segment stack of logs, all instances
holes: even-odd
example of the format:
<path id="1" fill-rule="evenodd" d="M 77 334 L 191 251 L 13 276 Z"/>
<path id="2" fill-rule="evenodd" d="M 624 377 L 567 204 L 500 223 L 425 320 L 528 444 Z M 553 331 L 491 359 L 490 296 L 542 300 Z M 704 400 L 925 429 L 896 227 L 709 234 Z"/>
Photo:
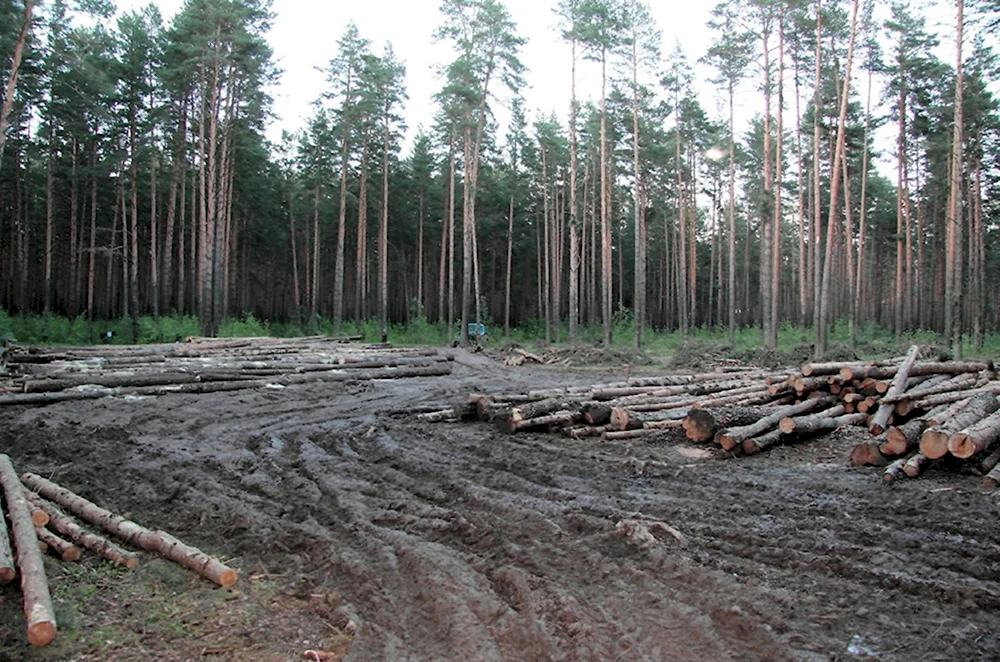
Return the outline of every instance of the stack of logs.
<path id="1" fill-rule="evenodd" d="M 42 477 L 29 473 L 18 476 L 8 456 L 0 454 L 0 480 L 11 526 L 10 537 L 3 516 L 0 512 L 0 584 L 8 584 L 20 573 L 28 642 L 35 646 L 46 646 L 54 639 L 57 627 L 42 556 L 47 550 L 57 554 L 65 561 L 81 560 L 81 548 L 90 550 L 115 564 L 131 570 L 138 566 L 140 557 L 104 537 L 85 528 L 76 519 L 116 536 L 124 542 L 174 561 L 223 587 L 233 586 L 238 579 L 238 573 L 202 551 L 187 545 L 163 531 L 153 531 L 112 513 Z M 16 554 L 16 567 L 11 545 L 12 537 Z M 62 507 L 71 512 L 76 518 L 64 512 Z"/>
<path id="2" fill-rule="evenodd" d="M 436 349 L 399 349 L 384 345 L 351 344 L 348 338 L 311 337 L 292 339 L 192 339 L 185 343 L 161 345 L 27 348 L 15 345 L 7 348 L 3 360 L 6 377 L 0 380 L 0 405 L 43 404 L 68 400 L 93 399 L 109 396 L 155 396 L 173 393 L 201 393 L 266 388 L 281 388 L 287 385 L 321 381 L 356 381 L 450 375 L 453 356 L 440 354 Z"/>
<path id="3" fill-rule="evenodd" d="M 668 429 L 682 429 L 689 440 L 700 443 L 713 441 L 730 457 L 755 454 L 778 445 L 848 426 L 867 426 L 875 439 L 858 445 L 851 454 L 853 463 L 887 465 L 887 481 L 901 475 L 917 475 L 932 460 L 949 454 L 961 458 L 978 457 L 995 485 L 1000 476 L 1000 450 L 987 454 L 1000 437 L 1000 385 L 991 362 L 918 361 L 919 349 L 914 345 L 905 357 L 884 362 L 812 363 L 793 373 L 727 369 L 723 372 L 633 379 L 625 383 L 589 387 L 541 390 L 524 393 L 472 394 L 462 406 L 418 414 L 424 421 L 473 420 L 490 421 L 502 432 L 538 431 L 559 432 L 574 438 L 630 439 L 654 436 Z M 900 458 L 890 464 L 886 457 Z"/>

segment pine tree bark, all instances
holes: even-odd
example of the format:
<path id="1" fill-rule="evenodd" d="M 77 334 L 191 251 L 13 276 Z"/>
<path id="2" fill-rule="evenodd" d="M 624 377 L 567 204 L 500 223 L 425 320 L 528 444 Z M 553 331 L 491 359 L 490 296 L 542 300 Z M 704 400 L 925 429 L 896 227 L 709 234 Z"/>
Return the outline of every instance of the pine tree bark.
<path id="1" fill-rule="evenodd" d="M 35 0 L 24 0 L 24 12 L 20 31 L 16 40 L 12 60 L 11 69 L 7 80 L 3 105 L 0 111 L 0 163 L 1 163 L 10 123 L 10 118 L 16 93 L 16 88 L 20 73 L 24 50 L 31 24 Z"/>
<path id="2" fill-rule="evenodd" d="M 963 45 L 964 23 L 964 0 L 957 0 L 956 56 L 954 108 L 954 124 L 952 138 L 952 154 L 950 170 L 950 184 L 946 222 L 945 310 L 945 343 L 952 346 L 955 357 L 961 359 L 963 326 L 962 321 L 962 290 L 963 278 L 961 258 L 962 254 L 962 142 L 964 137 L 963 98 Z"/>
<path id="3" fill-rule="evenodd" d="M 820 356 L 826 353 L 828 338 L 828 325 L 831 306 L 830 293 L 832 279 L 834 242 L 836 238 L 836 221 L 838 210 L 840 178 L 840 168 L 836 167 L 844 157 L 847 115 L 855 44 L 857 31 L 857 19 L 860 0 L 854 0 L 853 4 L 849 46 L 843 86 L 841 91 L 837 138 L 832 170 L 829 212 L 827 224 L 827 240 L 821 297 L 820 318 L 818 324 L 820 341 L 817 345 L 816 352 Z"/>

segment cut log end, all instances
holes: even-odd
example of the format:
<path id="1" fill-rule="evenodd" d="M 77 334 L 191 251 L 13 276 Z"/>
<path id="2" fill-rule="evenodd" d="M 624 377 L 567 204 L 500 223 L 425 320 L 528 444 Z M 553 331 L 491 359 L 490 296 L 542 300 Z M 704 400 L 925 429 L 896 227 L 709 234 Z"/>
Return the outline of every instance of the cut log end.
<path id="1" fill-rule="evenodd" d="M 738 440 L 734 436 L 721 434 L 716 436 L 716 441 L 724 450 L 728 451 L 732 451 L 737 446 Z"/>
<path id="2" fill-rule="evenodd" d="M 962 459 L 967 459 L 975 455 L 978 450 L 972 439 L 967 434 L 961 433 L 957 433 L 948 441 L 948 449 L 951 454 Z"/>
<path id="3" fill-rule="evenodd" d="M 239 576 L 235 570 L 228 568 L 221 572 L 218 578 L 218 582 L 223 588 L 228 588 L 237 583 Z M 136 559 L 136 565 L 139 563 Z"/>
<path id="4" fill-rule="evenodd" d="M 945 456 L 948 452 L 948 445 L 949 435 L 945 432 L 941 432 L 934 429 L 930 429 L 925 431 L 921 437 L 919 447 L 921 453 L 932 459 L 938 459 Z"/>
<path id="5" fill-rule="evenodd" d="M 783 434 L 790 434 L 794 432 L 796 427 L 796 423 L 793 417 L 787 417 L 782 419 L 779 423 L 779 428 Z"/>
<path id="6" fill-rule="evenodd" d="M 31 645 L 39 647 L 43 647 L 48 645 L 54 640 L 56 633 L 56 626 L 54 622 L 48 621 L 42 621 L 31 625 L 28 629 L 28 640 Z"/>
<path id="7" fill-rule="evenodd" d="M 856 445 L 852 451 L 851 458 L 851 464 L 856 467 L 867 466 L 877 466 L 882 467 L 886 466 L 888 462 L 880 450 L 879 445 L 875 442 L 864 442 Z"/>
<path id="8" fill-rule="evenodd" d="M 49 515 L 43 511 L 38 509 L 33 509 L 31 514 L 33 523 L 37 527 L 42 527 L 46 526 L 49 522 Z"/>
<path id="9" fill-rule="evenodd" d="M 74 562 L 80 560 L 82 553 L 79 547 L 73 546 L 69 546 L 61 555 L 62 560 Z"/>
<path id="10" fill-rule="evenodd" d="M 4 585 L 8 584 L 15 579 L 16 575 L 16 570 L 11 567 L 2 567 L 0 570 L 0 585 Z"/>

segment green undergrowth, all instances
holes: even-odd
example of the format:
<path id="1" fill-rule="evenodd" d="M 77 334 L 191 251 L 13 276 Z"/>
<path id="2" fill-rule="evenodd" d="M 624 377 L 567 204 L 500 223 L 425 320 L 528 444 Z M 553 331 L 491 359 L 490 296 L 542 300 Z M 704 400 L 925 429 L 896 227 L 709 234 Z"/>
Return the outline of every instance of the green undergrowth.
<path id="1" fill-rule="evenodd" d="M 2 588 L 0 594 L 0 660 L 66 660 L 81 655 L 97 655 L 99 659 L 113 659 L 116 651 L 134 651 L 152 647 L 203 640 L 210 647 L 221 614 L 227 621 L 253 623 L 262 611 L 268 608 L 278 589 L 270 580 L 256 576 L 242 579 L 237 590 L 223 590 L 172 563 L 156 558 L 145 557 L 137 569 L 130 571 L 116 568 L 109 563 L 92 558 L 76 563 L 62 562 L 47 556 L 45 561 L 58 627 L 56 639 L 46 648 L 33 648 L 27 644 L 24 617 L 17 582 Z"/>
<path id="2" fill-rule="evenodd" d="M 84 345 L 106 342 L 114 344 L 136 344 L 178 342 L 201 333 L 197 316 L 144 316 L 135 320 L 123 319 L 88 322 L 85 317 L 67 318 L 49 313 L 12 316 L 0 309 L 0 340 L 29 344 Z M 738 328 L 731 344 L 725 327 L 693 328 L 685 336 L 679 332 L 648 329 L 644 335 L 643 354 L 657 361 L 667 362 L 677 355 L 706 354 L 715 357 L 754 363 L 778 363 L 793 364 L 813 357 L 813 330 L 786 323 L 781 326 L 777 351 L 763 351 L 763 337 L 760 328 Z M 249 314 L 243 317 L 227 319 L 220 325 L 218 336 L 226 338 L 251 337 L 300 337 L 310 335 L 341 336 L 345 335 L 360 336 L 363 342 L 376 343 L 383 339 L 380 321 L 348 322 L 338 327 L 325 318 L 287 322 L 266 321 Z M 828 358 L 845 360 L 853 358 L 872 359 L 896 355 L 913 343 L 947 354 L 938 335 L 931 331 L 921 330 L 905 333 L 897 344 L 892 330 L 866 323 L 858 329 L 856 347 L 851 349 L 848 321 L 840 320 L 831 328 Z M 543 320 L 523 320 L 505 339 L 502 326 L 487 320 L 487 336 L 480 341 L 487 348 L 513 344 L 534 349 L 568 346 L 569 330 L 566 321 L 551 329 L 547 343 Z M 450 327 L 429 321 L 422 315 L 417 315 L 408 324 L 392 324 L 387 330 L 388 341 L 399 346 L 452 345 L 459 337 L 459 325 Z M 629 311 L 619 311 L 614 320 L 611 349 L 626 352 L 633 349 L 634 327 Z M 1000 333 L 985 335 L 982 348 L 977 350 L 967 337 L 963 353 L 967 357 L 1000 357 Z M 578 344 L 600 348 L 603 343 L 602 326 L 580 325 Z"/>

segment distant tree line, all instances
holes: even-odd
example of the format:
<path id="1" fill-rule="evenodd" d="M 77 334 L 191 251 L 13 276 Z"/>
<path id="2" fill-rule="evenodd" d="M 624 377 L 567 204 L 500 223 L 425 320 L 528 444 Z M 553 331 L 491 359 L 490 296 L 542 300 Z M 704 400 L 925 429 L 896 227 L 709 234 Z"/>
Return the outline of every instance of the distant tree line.
<path id="1" fill-rule="evenodd" d="M 573 57 L 567 59 L 568 123 L 541 112 L 530 117 L 519 94 L 529 75 L 519 58 L 524 40 L 501 0 L 442 0 L 436 39 L 451 46 L 433 122 L 404 156 L 406 69 L 389 44 L 375 48 L 352 23 L 340 37 L 307 127 L 273 145 L 266 140 L 271 90 L 280 78 L 266 36 L 273 18 L 270 0 L 188 0 L 168 25 L 153 5 L 118 17 L 107 0 L 0 0 L 0 55 L 5 75 L 0 130 L 0 304 L 11 313 L 48 311 L 92 320 L 195 313 L 209 335 L 227 318 L 249 313 L 266 320 L 331 320 L 336 328 L 378 318 L 383 326 L 420 317 L 465 331 L 475 320 L 505 327 L 539 319 L 546 341 L 579 341 L 588 328 L 610 343 L 615 316 L 631 316 L 637 347 L 647 331 L 759 325 L 772 348 L 783 323 L 814 328 L 817 354 L 825 352 L 830 325 L 846 319 L 853 333 L 870 321 L 896 331 L 935 330 L 957 347 L 963 337 L 978 346 L 1000 321 L 999 196 L 1000 121 L 995 91 L 997 59 L 989 44 L 1000 24 L 995 0 L 950 2 L 957 33 L 936 35 L 909 1 L 847 0 L 722 0 L 711 13 L 715 41 L 700 59 L 713 69 L 722 114 L 710 113 L 695 91 L 693 64 L 679 47 L 664 55 L 649 5 L 639 0 L 560 0 L 555 17 Z M 577 96 L 578 66 L 601 72 L 600 98 L 582 103 Z M 752 89 L 754 119 L 745 130 L 735 126 L 737 99 Z M 874 135 L 888 125 L 896 136 L 891 151 L 878 152 Z M 958 45 L 948 63 L 935 57 L 940 40 Z M 499 101 L 509 108 L 510 123 L 501 128 L 493 111 Z M 893 162 L 891 177 L 873 164 Z"/>

